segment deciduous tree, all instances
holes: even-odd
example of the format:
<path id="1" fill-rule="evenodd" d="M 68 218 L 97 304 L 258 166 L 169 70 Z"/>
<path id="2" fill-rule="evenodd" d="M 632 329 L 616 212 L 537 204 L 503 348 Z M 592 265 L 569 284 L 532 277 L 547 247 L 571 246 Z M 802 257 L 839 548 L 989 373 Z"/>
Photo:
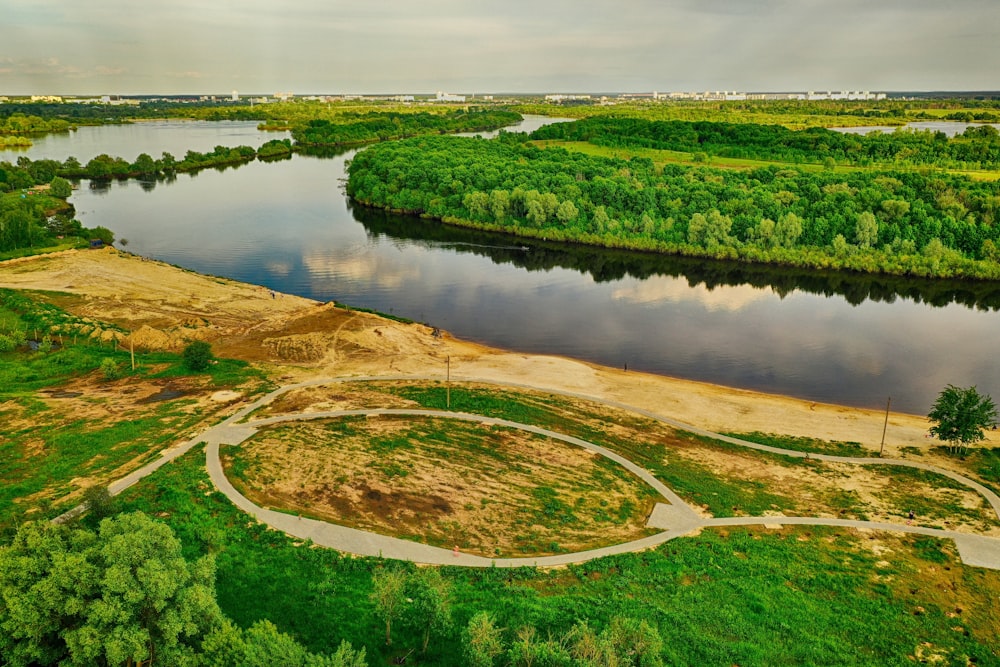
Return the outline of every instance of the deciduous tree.
<path id="1" fill-rule="evenodd" d="M 996 424 L 997 418 L 997 409 L 991 397 L 979 394 L 975 386 L 964 388 L 948 385 L 939 395 L 927 417 L 935 422 L 929 431 L 940 439 L 948 442 L 953 451 L 964 450 L 985 438 L 984 430 Z"/>

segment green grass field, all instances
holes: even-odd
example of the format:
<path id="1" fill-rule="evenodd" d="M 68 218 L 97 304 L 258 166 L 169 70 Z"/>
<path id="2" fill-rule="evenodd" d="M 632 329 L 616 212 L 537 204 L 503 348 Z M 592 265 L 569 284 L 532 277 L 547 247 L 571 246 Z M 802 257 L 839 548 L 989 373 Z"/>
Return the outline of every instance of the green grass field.
<path id="1" fill-rule="evenodd" d="M 1000 572 L 966 567 L 957 562 L 952 545 L 935 540 L 812 528 L 807 529 L 706 531 L 697 536 L 678 539 L 650 552 L 608 558 L 553 571 L 441 568 L 451 586 L 454 630 L 432 642 L 427 655 L 413 654 L 407 664 L 460 665 L 458 631 L 476 611 L 490 610 L 509 644 L 518 628 L 531 624 L 542 633 L 563 633 L 580 617 L 601 629 L 615 614 L 645 619 L 654 624 L 665 639 L 667 664 L 746 665 L 804 664 L 817 665 L 910 665 L 921 656 L 941 655 L 944 664 L 1000 665 L 1000 608 L 993 602 L 1000 591 Z M 219 599 L 226 613 L 243 626 L 267 617 L 314 650 L 331 652 L 343 638 L 368 649 L 369 665 L 387 665 L 380 626 L 369 598 L 372 572 L 383 564 L 379 559 L 342 557 L 331 551 L 313 548 L 256 525 L 213 490 L 203 470 L 204 452 L 199 448 L 122 494 L 123 509 L 153 513 L 177 530 L 189 557 L 215 553 Z M 401 628 L 396 635 L 396 647 L 416 646 L 419 637 Z"/>

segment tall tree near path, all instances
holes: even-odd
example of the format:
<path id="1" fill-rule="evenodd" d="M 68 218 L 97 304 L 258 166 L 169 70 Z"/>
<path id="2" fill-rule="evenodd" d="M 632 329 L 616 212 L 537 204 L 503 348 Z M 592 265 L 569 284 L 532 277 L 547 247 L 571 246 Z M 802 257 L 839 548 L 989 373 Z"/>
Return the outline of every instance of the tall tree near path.
<path id="1" fill-rule="evenodd" d="M 933 435 L 948 443 L 953 452 L 967 451 L 970 446 L 984 439 L 985 429 L 994 426 L 997 420 L 997 410 L 991 396 L 979 394 L 975 386 L 964 388 L 948 385 L 939 395 L 928 415 L 936 424 L 929 429 Z"/>

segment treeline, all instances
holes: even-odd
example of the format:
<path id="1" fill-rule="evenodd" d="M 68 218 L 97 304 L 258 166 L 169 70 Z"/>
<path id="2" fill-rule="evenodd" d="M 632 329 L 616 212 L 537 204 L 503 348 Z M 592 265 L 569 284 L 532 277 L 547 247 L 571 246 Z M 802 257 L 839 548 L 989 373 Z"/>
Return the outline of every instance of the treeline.
<path id="1" fill-rule="evenodd" d="M 633 118 L 596 117 L 569 123 L 553 123 L 536 130 L 532 135 L 533 139 L 580 141 L 611 147 L 662 149 L 727 157 L 821 164 L 832 159 L 835 163 L 865 166 L 888 163 L 903 166 L 934 166 L 950 168 L 990 168 L 1000 165 L 1000 132 L 990 125 L 972 126 L 952 139 L 942 132 L 899 130 L 890 133 L 874 132 L 864 135 L 848 134 L 822 128 L 791 130 L 783 126 L 719 122 L 651 121 Z"/>
<path id="2" fill-rule="evenodd" d="M 72 191 L 72 185 L 65 179 L 54 175 L 47 182 L 41 179 L 24 186 L 28 188 L 39 185 L 48 186 L 23 192 L 19 190 L 12 193 L 0 194 L 0 253 L 53 246 L 59 243 L 71 243 L 74 238 L 79 244 L 95 238 L 109 244 L 114 242 L 114 234 L 104 227 L 84 228 L 74 216 L 74 208 L 65 201 Z M 7 175 L 4 164 L 0 162 L 0 179 Z M 0 180 L 0 187 L 6 183 Z"/>
<path id="3" fill-rule="evenodd" d="M 218 146 L 208 152 L 187 151 L 182 159 L 178 159 L 168 152 L 163 152 L 159 159 L 142 152 L 132 163 L 123 158 L 100 154 L 84 164 L 72 156 L 63 161 L 45 159 L 33 161 L 23 157 L 18 159 L 16 166 L 0 161 L 0 192 L 27 187 L 37 183 L 47 183 L 54 175 L 66 178 L 102 180 L 167 176 L 178 173 L 198 171 L 207 168 L 244 164 L 258 158 L 267 159 L 290 156 L 293 149 L 290 139 L 269 140 L 256 150 L 249 146 L 226 147 Z"/>
<path id="4" fill-rule="evenodd" d="M 523 118 L 515 112 L 503 110 L 473 110 L 448 111 L 443 113 L 421 112 L 409 113 L 387 112 L 371 112 L 356 114 L 345 114 L 333 120 L 323 118 L 313 119 L 293 127 L 292 136 L 298 144 L 309 146 L 333 146 L 352 145 L 431 134 L 484 131 L 498 129 L 518 122 Z"/>
<path id="5" fill-rule="evenodd" d="M 846 173 L 767 167 L 746 171 L 667 165 L 659 172 L 649 159 L 621 160 L 589 156 L 558 149 L 545 150 L 526 145 L 524 135 L 502 135 L 499 141 L 454 137 L 428 137 L 378 145 L 357 154 L 349 168 L 348 193 L 362 203 L 479 228 L 535 237 L 605 246 L 794 266 L 916 276 L 1000 279 L 1000 183 L 978 181 L 941 173 L 859 171 Z"/>
<path id="6" fill-rule="evenodd" d="M 67 120 L 56 118 L 43 118 L 38 116 L 15 113 L 5 117 L 0 117 L 0 135 L 22 135 L 41 134 L 53 132 L 62 132 L 70 130 L 73 126 Z"/>
<path id="7" fill-rule="evenodd" d="M 255 159 L 272 160 L 290 156 L 293 150 L 290 139 L 268 141 L 256 150 L 248 146 L 228 147 L 218 146 L 206 154 L 189 150 L 181 160 L 165 151 L 158 160 L 143 152 L 133 162 L 104 154 L 96 156 L 84 164 L 72 156 L 63 161 L 45 159 L 33 161 L 25 157 L 18 158 L 17 163 L 0 162 L 0 252 L 31 248 L 47 247 L 71 237 L 85 240 L 98 238 L 109 244 L 114 242 L 114 234 L 102 227 L 87 229 L 74 219 L 72 207 L 65 200 L 73 193 L 69 179 L 89 179 L 97 181 L 133 178 L 155 179 L 168 177 L 180 173 L 247 163 Z"/>

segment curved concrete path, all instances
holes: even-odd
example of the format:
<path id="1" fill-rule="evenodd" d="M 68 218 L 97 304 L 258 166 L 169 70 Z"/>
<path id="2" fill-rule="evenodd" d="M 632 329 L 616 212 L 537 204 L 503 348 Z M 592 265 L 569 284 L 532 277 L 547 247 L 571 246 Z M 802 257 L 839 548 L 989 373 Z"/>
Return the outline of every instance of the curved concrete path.
<path id="1" fill-rule="evenodd" d="M 261 521 L 293 536 L 353 554 L 411 560 L 420 563 L 482 567 L 554 566 L 582 562 L 604 556 L 647 549 L 703 527 L 749 525 L 825 525 L 911 533 L 954 539 L 964 563 L 1000 570 L 1000 539 L 910 525 L 812 517 L 738 517 L 705 519 L 647 471 L 615 453 L 583 440 L 537 427 L 478 415 L 431 410 L 382 409 L 337 411 L 284 415 L 243 423 L 246 417 L 288 391 L 313 386 L 350 382 L 407 380 L 412 381 L 440 381 L 440 377 L 395 375 L 318 379 L 282 387 L 260 398 L 196 439 L 207 442 L 206 456 L 209 475 L 218 488 L 238 506 Z M 647 524 L 663 531 L 647 538 L 598 549 L 555 556 L 493 559 L 461 553 L 270 510 L 257 506 L 238 492 L 224 475 L 219 457 L 220 444 L 238 445 L 265 425 L 299 420 L 342 417 L 351 415 L 419 415 L 468 420 L 526 430 L 582 447 L 616 461 L 648 483 L 671 502 L 657 504 Z M 591 401 L 636 413 L 686 431 L 742 446 L 787 456 L 863 465 L 896 465 L 916 468 L 942 474 L 980 492 L 1000 518 L 1000 497 L 984 486 L 957 473 L 918 462 L 891 459 L 844 457 L 800 452 L 750 442 L 712 432 L 621 403 L 582 394 L 526 385 L 471 378 L 454 380 L 528 389 Z"/>
<path id="2" fill-rule="evenodd" d="M 350 382 L 392 381 L 442 381 L 441 377 L 425 375 L 388 375 L 341 378 L 321 378 L 281 387 L 257 399 L 222 422 L 188 441 L 164 451 L 160 457 L 108 486 L 109 492 L 116 495 L 202 442 L 206 443 L 206 464 L 213 483 L 239 507 L 270 526 L 302 539 L 352 554 L 411 560 L 419 563 L 486 567 L 551 566 L 582 562 L 604 556 L 648 549 L 703 527 L 749 525 L 825 525 L 920 534 L 954 540 L 963 563 L 1000 570 L 1000 538 L 908 525 L 813 517 L 755 517 L 703 518 L 668 488 L 643 469 L 613 452 L 579 439 L 532 426 L 475 415 L 427 410 L 398 411 L 382 409 L 284 415 L 243 424 L 251 413 L 290 391 L 307 387 Z M 533 558 L 489 559 L 439 548 L 261 508 L 239 494 L 224 475 L 219 460 L 219 445 L 224 444 L 236 445 L 253 435 L 259 426 L 278 422 L 368 413 L 373 414 L 424 414 L 498 424 L 538 433 L 589 449 L 614 460 L 650 484 L 670 502 L 656 504 L 646 525 L 664 531 L 649 537 L 613 546 L 570 554 Z M 918 462 L 893 459 L 842 457 L 783 449 L 722 435 L 630 405 L 584 394 L 543 387 L 471 377 L 456 377 L 453 382 L 469 382 L 525 389 L 586 400 L 639 414 L 682 430 L 741 446 L 786 456 L 865 465 L 895 465 L 917 468 L 944 475 L 979 492 L 1000 518 L 1000 497 L 985 486 L 954 472 Z M 63 522 L 86 511 L 86 505 L 78 505 L 52 521 Z"/>

